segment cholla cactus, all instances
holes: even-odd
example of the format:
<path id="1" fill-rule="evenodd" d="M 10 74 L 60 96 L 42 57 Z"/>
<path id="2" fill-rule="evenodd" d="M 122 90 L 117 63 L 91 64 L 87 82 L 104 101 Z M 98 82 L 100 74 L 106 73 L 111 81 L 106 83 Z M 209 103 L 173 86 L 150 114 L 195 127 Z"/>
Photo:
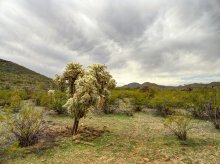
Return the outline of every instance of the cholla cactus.
<path id="1" fill-rule="evenodd" d="M 68 89 L 69 98 L 70 97 L 72 97 L 75 92 L 75 84 L 74 84 L 75 82 L 78 78 L 83 76 L 84 75 L 84 71 L 81 64 L 77 63 L 71 63 L 67 64 L 66 68 L 63 74 L 63 79 L 67 81 Z"/>
<path id="2" fill-rule="evenodd" d="M 59 75 L 56 74 L 54 79 L 54 83 L 55 83 L 59 90 L 63 92 L 65 89 L 65 78 L 64 80 L 63 76 Z"/>
<path id="3" fill-rule="evenodd" d="M 68 112 L 74 119 L 73 127 L 72 132 L 74 135 L 77 133 L 79 120 L 83 117 L 86 116 L 87 112 L 94 109 L 104 109 L 102 108 L 107 106 L 106 105 L 109 99 L 110 93 L 110 89 L 113 89 L 115 86 L 115 80 L 112 79 L 112 77 L 108 71 L 106 71 L 107 66 L 100 64 L 95 64 L 89 67 L 89 71 L 85 72 L 80 64 L 76 63 L 72 63 L 68 64 L 64 73 L 63 74 L 64 79 L 68 80 L 69 98 L 64 107 L 67 108 Z"/>
<path id="4" fill-rule="evenodd" d="M 74 116 L 74 121 L 73 125 L 72 134 L 76 134 L 78 129 L 78 125 L 80 118 L 84 117 L 90 110 L 94 109 L 94 106 L 96 102 L 97 93 L 97 89 L 94 84 L 96 83 L 96 79 L 94 77 L 87 73 L 82 77 L 75 81 L 75 92 L 72 98 L 70 98 L 64 106 L 65 107 L 66 107 L 69 113 L 73 118 Z"/>
<path id="5" fill-rule="evenodd" d="M 107 105 L 109 100 L 110 94 L 110 90 L 115 88 L 116 84 L 115 80 L 112 77 L 108 71 L 106 70 L 107 68 L 105 65 L 101 64 L 94 64 L 88 67 L 90 68 L 89 72 L 94 78 L 95 76 L 96 81 L 95 85 L 97 89 L 98 93 L 98 100 L 96 104 L 96 108 L 100 110 L 104 110 L 107 114 Z"/>

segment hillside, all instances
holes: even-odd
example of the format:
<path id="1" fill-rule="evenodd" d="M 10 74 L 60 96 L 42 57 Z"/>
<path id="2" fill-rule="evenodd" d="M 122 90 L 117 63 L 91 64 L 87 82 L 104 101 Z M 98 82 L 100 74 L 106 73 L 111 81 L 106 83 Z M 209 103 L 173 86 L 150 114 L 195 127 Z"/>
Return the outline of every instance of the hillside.
<path id="1" fill-rule="evenodd" d="M 0 60 L 0 88 L 7 88 L 26 87 L 30 87 L 41 86 L 47 88 L 53 83 L 51 79 L 45 76 L 35 72 L 29 69 L 12 62 L 1 59 Z"/>

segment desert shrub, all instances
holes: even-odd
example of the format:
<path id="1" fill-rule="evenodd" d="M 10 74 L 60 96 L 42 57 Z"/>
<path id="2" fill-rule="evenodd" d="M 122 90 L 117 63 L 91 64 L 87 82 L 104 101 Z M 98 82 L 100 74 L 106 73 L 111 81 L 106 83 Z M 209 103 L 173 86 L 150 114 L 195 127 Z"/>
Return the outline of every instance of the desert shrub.
<path id="1" fill-rule="evenodd" d="M 130 117 L 134 115 L 135 114 L 131 111 L 124 111 L 123 113 L 128 116 Z"/>
<path id="2" fill-rule="evenodd" d="M 6 120 L 6 124 L 9 131 L 10 132 L 11 132 L 22 147 L 24 146 L 28 146 L 34 144 L 38 141 L 39 137 L 43 131 L 45 127 L 43 119 L 43 111 L 41 110 L 36 109 L 32 107 L 25 107 L 17 114 L 11 114 L 7 115 Z"/>
<path id="3" fill-rule="evenodd" d="M 110 114 L 117 112 L 118 112 L 120 100 L 122 99 L 122 94 L 124 90 L 120 89 L 114 89 L 111 94 L 109 101 L 109 105 L 108 112 Z"/>
<path id="4" fill-rule="evenodd" d="M 8 90 L 0 90 L 0 106 L 4 106 L 9 104 L 11 102 L 9 101 L 12 93 L 12 91 Z"/>
<path id="5" fill-rule="evenodd" d="M 36 105 L 41 106 L 47 107 L 47 109 L 54 110 L 59 114 L 61 114 L 65 113 L 65 109 L 62 106 L 66 103 L 67 99 L 66 92 L 56 91 L 52 94 L 48 94 L 48 92 L 44 90 L 35 90 L 34 92 L 33 90 L 32 98 L 34 101 Z"/>
<path id="6" fill-rule="evenodd" d="M 186 99 L 187 104 L 193 116 L 197 118 L 206 119 L 209 117 L 214 118 L 215 116 L 215 111 L 214 109 L 219 107 L 220 102 L 219 91 L 215 89 L 211 88 L 198 88 L 189 93 L 187 98 Z"/>
<path id="7" fill-rule="evenodd" d="M 208 119 L 212 122 L 216 129 L 220 129 L 220 101 L 218 100 L 218 96 L 216 96 L 216 97 L 212 95 L 213 96 L 210 96 L 208 100 L 207 98 L 203 105 L 201 109 L 200 110 L 200 114 L 201 112 L 200 118 L 207 119 Z"/>
<path id="8" fill-rule="evenodd" d="M 48 88 L 48 84 L 47 84 L 43 82 L 39 82 L 37 86 L 36 87 L 41 90 L 47 90 Z"/>
<path id="9" fill-rule="evenodd" d="M 148 104 L 149 98 L 148 96 L 150 96 L 146 93 L 140 92 L 138 89 L 136 92 L 135 91 L 132 99 L 133 99 L 132 103 L 134 112 L 138 112 L 142 111 L 142 110 L 144 107 L 145 106 Z"/>
<path id="10" fill-rule="evenodd" d="M 115 100 L 113 105 L 112 103 L 109 110 L 110 111 L 112 112 L 110 113 L 119 114 L 124 114 L 128 116 L 133 116 L 133 115 L 135 111 L 135 107 L 133 105 L 133 99 L 129 98 L 119 98 Z"/>
<path id="11" fill-rule="evenodd" d="M 33 93 L 31 97 L 35 102 L 36 105 L 43 106 L 48 106 L 48 104 L 50 104 L 51 99 L 50 95 L 48 95 L 47 91 L 43 90 L 36 90 L 34 91 L 33 92 Z"/>
<path id="12" fill-rule="evenodd" d="M 63 106 L 66 102 L 67 101 L 67 97 L 65 92 L 57 91 L 56 90 L 53 96 L 52 94 L 53 99 L 52 97 L 52 103 L 51 101 L 52 105 L 52 109 L 58 113 L 59 114 L 63 114 L 67 111 L 66 110 Z"/>
<path id="13" fill-rule="evenodd" d="M 154 97 L 151 99 L 150 103 L 149 103 L 151 107 L 155 108 L 157 110 L 157 114 L 158 114 L 165 117 L 174 113 L 173 109 L 175 108 L 179 108 L 183 106 L 183 99 L 181 98 L 181 94 L 177 91 L 167 90 L 163 90 L 165 91 L 160 91 L 156 93 Z"/>
<path id="14" fill-rule="evenodd" d="M 40 105 L 41 103 L 41 97 L 46 94 L 46 92 L 42 90 L 34 90 L 31 97 L 35 102 L 36 105 Z"/>
<path id="15" fill-rule="evenodd" d="M 17 89 L 13 91 L 12 94 L 13 95 L 19 95 L 17 96 L 21 97 L 22 100 L 26 100 L 30 97 L 29 96 L 26 90 L 24 89 Z"/>
<path id="16" fill-rule="evenodd" d="M 13 91 L 11 90 L 6 90 L 1 92 L 0 97 L 0 104 L 5 106 L 6 107 L 11 109 L 15 112 L 18 112 L 21 108 L 21 104 L 22 100 L 26 100 L 28 97 L 28 96 L 25 90 L 21 89 L 17 89 Z"/>
<path id="17" fill-rule="evenodd" d="M 191 113 L 194 118 L 205 118 L 207 116 L 205 112 L 205 105 L 207 102 L 206 95 L 205 97 L 204 92 L 202 92 L 199 90 L 197 91 L 192 91 L 191 94 L 190 92 L 186 98 L 186 107 Z"/>
<path id="18" fill-rule="evenodd" d="M 113 90 L 111 94 L 109 103 L 113 105 L 115 104 L 117 99 L 119 98 L 120 94 L 120 90 L 116 89 L 114 90 Z"/>
<path id="19" fill-rule="evenodd" d="M 21 106 L 22 98 L 18 95 L 17 94 L 13 95 L 10 99 L 10 103 L 9 108 L 13 110 L 14 112 L 18 112 L 21 108 Z"/>
<path id="20" fill-rule="evenodd" d="M 124 99 L 119 99 L 118 102 L 118 113 L 122 113 L 127 115 L 128 116 L 133 116 L 134 109 L 132 103 L 132 99 L 130 98 L 122 98 Z"/>
<path id="21" fill-rule="evenodd" d="M 16 89 L 14 90 L 1 90 L 0 93 L 0 106 L 5 106 L 5 107 L 13 109 L 15 111 L 17 111 L 21 109 L 20 105 L 22 101 L 23 100 L 27 100 L 29 97 L 28 93 L 23 89 Z"/>
<path id="22" fill-rule="evenodd" d="M 150 99 L 154 97 L 158 89 L 154 88 L 155 89 L 151 88 L 150 88 L 146 86 L 142 87 L 138 90 L 141 92 L 142 92 L 146 93 L 147 98 Z"/>
<path id="23" fill-rule="evenodd" d="M 140 111 L 146 106 L 148 106 L 149 102 L 149 101 L 152 97 L 151 89 L 149 92 L 147 91 L 144 92 L 138 89 L 115 89 L 114 91 L 113 89 L 110 99 L 110 104 L 114 106 L 120 98 L 120 100 L 127 99 L 131 100 L 130 101 L 130 106 L 132 106 L 132 110 L 135 112 L 139 112 Z"/>
<path id="24" fill-rule="evenodd" d="M 172 115 L 174 112 L 174 110 L 168 106 L 164 105 L 160 105 L 156 107 L 157 111 L 157 115 L 158 114 L 162 116 L 165 117 L 169 115 Z"/>
<path id="25" fill-rule="evenodd" d="M 5 123 L 6 118 L 3 114 L 3 113 L 0 112 L 0 153 L 3 152 L 11 150 L 9 149 L 13 147 L 14 149 L 14 145 L 15 147 L 17 143 L 14 141 L 14 137 L 7 131 Z"/>
<path id="26" fill-rule="evenodd" d="M 214 106 L 214 110 L 213 108 L 212 110 L 208 112 L 210 120 L 213 124 L 216 129 L 220 129 L 220 109 L 218 104 L 215 108 Z"/>
<path id="27" fill-rule="evenodd" d="M 142 111 L 143 107 L 144 106 L 138 105 L 134 105 L 133 110 L 134 112 L 138 112 Z"/>
<path id="28" fill-rule="evenodd" d="M 217 119 L 213 120 L 213 123 L 216 129 L 220 129 L 220 119 Z"/>
<path id="29" fill-rule="evenodd" d="M 171 115 L 166 118 L 164 122 L 164 126 L 170 130 L 172 134 L 173 134 L 178 137 L 178 139 L 182 140 L 186 140 L 187 138 L 187 132 L 191 129 L 191 125 L 190 124 L 191 118 L 190 116 L 182 115 Z"/>
<path id="30" fill-rule="evenodd" d="M 104 111 L 96 110 L 95 112 L 98 114 L 103 114 L 101 113 L 110 114 L 116 113 L 115 112 L 117 109 L 118 105 L 116 100 L 112 101 L 111 97 L 109 100 L 109 103 L 105 112 Z"/>

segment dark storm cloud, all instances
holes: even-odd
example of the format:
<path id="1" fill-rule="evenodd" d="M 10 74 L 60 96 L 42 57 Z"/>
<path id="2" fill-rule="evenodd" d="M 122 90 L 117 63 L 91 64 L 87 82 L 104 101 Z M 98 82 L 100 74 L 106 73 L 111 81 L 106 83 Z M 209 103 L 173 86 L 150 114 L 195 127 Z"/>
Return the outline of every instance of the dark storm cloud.
<path id="1" fill-rule="evenodd" d="M 157 16 L 158 16 L 159 10 L 162 6 L 157 5 L 153 2 L 152 6 L 147 3 L 146 1 L 140 0 L 139 2 L 133 1 L 125 1 L 127 2 L 122 1 L 112 0 L 113 1 L 108 1 L 105 5 L 103 14 L 100 16 L 101 18 L 100 24 L 101 26 L 109 37 L 116 40 L 117 42 L 122 43 L 126 41 L 126 43 L 131 41 L 132 40 L 141 36 L 144 32 L 147 27 L 150 26 Z M 160 4 L 163 5 L 164 3 Z"/>
<path id="2" fill-rule="evenodd" d="M 136 81 L 141 82 L 147 81 L 156 82 L 162 84 L 179 84 L 193 82 L 196 80 L 203 82 L 219 80 L 220 68 L 220 1 L 216 0 L 196 0 L 192 1 L 188 0 L 170 0 L 166 1 L 162 0 L 140 0 L 136 1 L 132 0 L 121 1 L 115 0 L 83 0 L 79 1 L 64 0 L 60 1 L 56 0 L 0 0 L 0 57 L 6 59 L 19 63 L 47 75 L 52 77 L 56 73 L 61 72 L 66 63 L 71 61 L 80 62 L 86 66 L 92 63 L 103 63 L 107 65 L 119 84 Z"/>

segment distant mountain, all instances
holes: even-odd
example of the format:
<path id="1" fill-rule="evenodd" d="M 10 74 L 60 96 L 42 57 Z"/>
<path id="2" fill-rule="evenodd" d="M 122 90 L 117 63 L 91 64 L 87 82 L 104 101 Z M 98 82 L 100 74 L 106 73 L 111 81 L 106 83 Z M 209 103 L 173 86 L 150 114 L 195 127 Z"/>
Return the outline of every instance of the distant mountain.
<path id="1" fill-rule="evenodd" d="M 53 80 L 45 76 L 35 72 L 29 69 L 15 63 L 1 59 L 0 60 L 0 89 L 2 88 L 6 88 L 25 87 L 33 87 L 40 86 L 46 88 L 53 84 Z"/>
<path id="2" fill-rule="evenodd" d="M 184 88 L 192 88 L 207 87 L 213 87 L 220 86 L 220 82 L 212 82 L 207 84 L 201 83 L 196 83 L 188 84 L 183 86 L 179 86 L 179 87 Z"/>
<path id="3" fill-rule="evenodd" d="M 141 87 L 141 84 L 140 84 L 136 82 L 132 82 L 134 83 L 130 83 L 128 84 L 123 86 L 123 88 L 137 88 Z"/>
<path id="4" fill-rule="evenodd" d="M 145 87 L 154 88 L 165 88 L 170 86 L 165 86 L 156 84 L 154 83 L 146 82 L 142 84 L 141 83 L 141 87 Z"/>
<path id="5" fill-rule="evenodd" d="M 175 88 L 196 88 L 207 87 L 211 87 L 220 86 L 220 82 L 212 82 L 207 84 L 201 83 L 197 83 L 187 84 L 179 86 L 171 86 L 159 85 L 154 83 L 146 82 L 142 84 L 140 84 L 136 82 L 132 83 L 130 83 L 126 85 L 122 86 L 122 88 L 141 88 L 145 87 L 154 88 L 158 88 L 162 89 L 164 88 L 168 89 Z"/>
<path id="6" fill-rule="evenodd" d="M 220 86 L 220 82 L 212 82 L 207 85 L 214 86 Z"/>
<path id="7" fill-rule="evenodd" d="M 122 88 L 140 88 L 144 87 L 155 88 L 164 88 L 169 86 L 158 85 L 154 83 L 146 82 L 142 84 L 135 82 L 131 83 L 130 83 L 126 85 L 122 86 Z"/>

